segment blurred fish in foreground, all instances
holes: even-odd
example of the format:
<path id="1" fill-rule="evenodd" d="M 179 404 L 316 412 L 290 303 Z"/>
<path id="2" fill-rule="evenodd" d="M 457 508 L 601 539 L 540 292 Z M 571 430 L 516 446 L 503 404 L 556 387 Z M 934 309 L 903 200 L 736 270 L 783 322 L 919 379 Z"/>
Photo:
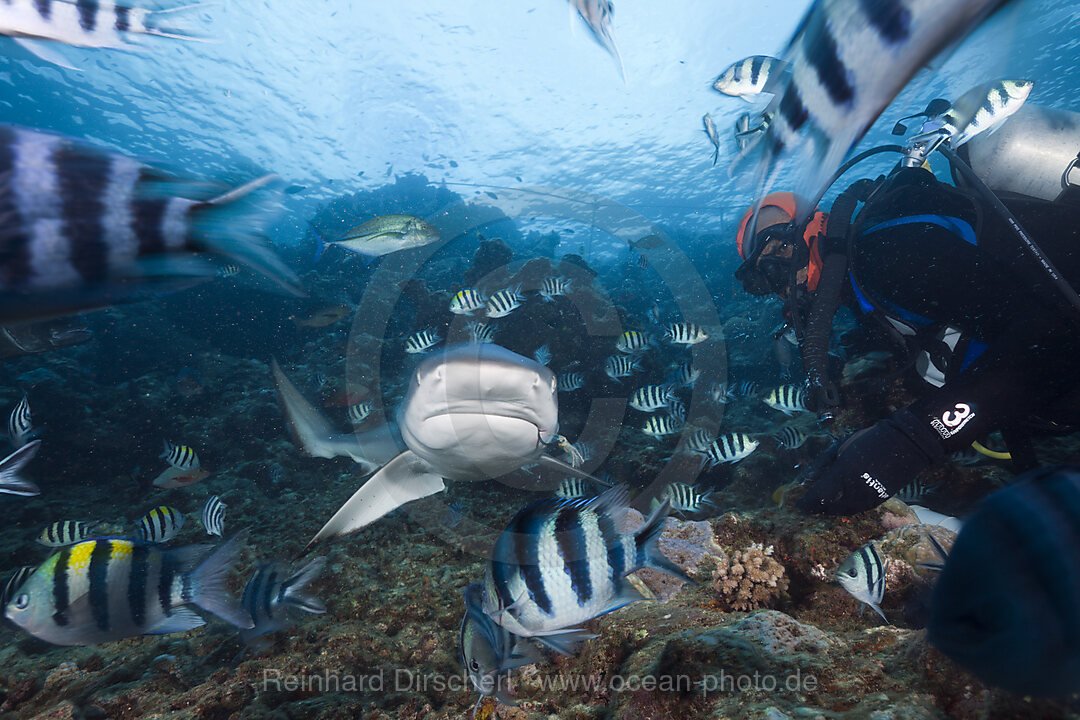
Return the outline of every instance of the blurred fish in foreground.
<path id="1" fill-rule="evenodd" d="M 123 155 L 106 152 L 65 137 L 0 124 L 0 240 L 6 250 L 0 258 L 0 321 L 15 322 L 66 315 L 173 292 L 215 277 L 216 266 L 197 257 L 201 253 L 224 254 L 269 277 L 291 292 L 299 293 L 296 277 L 259 239 L 260 214 L 240 201 L 277 178 L 267 175 L 227 192 L 211 195 L 205 186 L 179 180 Z"/>
<path id="2" fill-rule="evenodd" d="M 271 643 L 259 639 L 272 632 L 283 629 L 291 623 L 290 610 L 300 610 L 314 614 L 326 613 L 326 606 L 317 598 L 304 592 L 309 584 L 318 578 L 326 562 L 326 557 L 318 556 L 297 572 L 288 577 L 276 563 L 260 564 L 245 586 L 240 605 L 251 616 L 253 627 L 240 629 L 240 636 L 247 647 L 259 651 L 268 648 Z"/>
<path id="3" fill-rule="evenodd" d="M 1080 556 L 1077 552 L 1077 540 L 1080 529 L 1080 467 L 1060 466 L 1036 470 L 986 498 L 966 521 L 949 553 L 933 593 L 927 638 L 932 645 L 986 682 L 1024 696 L 1063 697 L 1080 691 Z"/>
<path id="4" fill-rule="evenodd" d="M 612 26 L 614 14 L 614 8 L 611 0 L 570 0 L 571 5 L 588 25 L 598 43 L 608 51 L 617 61 L 623 82 L 627 80 L 624 64 L 613 34 Z"/>
<path id="5" fill-rule="evenodd" d="M 807 205 L 799 208 L 799 220 L 816 204 L 827 183 L 844 158 L 916 72 L 948 46 L 960 41 L 992 12 L 1010 0 L 836 0 L 817 0 L 801 21 L 783 56 L 791 75 L 783 81 L 767 111 L 772 121 L 761 142 L 754 145 L 763 149 L 757 160 L 761 197 L 790 154 L 799 153 L 802 171 L 796 192 Z"/>
<path id="6" fill-rule="evenodd" d="M 0 5 L 0 34 L 9 36 L 30 52 L 45 60 L 70 69 L 75 69 L 40 40 L 53 41 L 79 47 L 122 49 L 140 49 L 130 40 L 141 35 L 189 40 L 200 39 L 168 26 L 161 21 L 162 16 L 198 7 L 204 3 L 164 10 L 154 10 L 102 2 L 62 0 L 5 0 Z"/>

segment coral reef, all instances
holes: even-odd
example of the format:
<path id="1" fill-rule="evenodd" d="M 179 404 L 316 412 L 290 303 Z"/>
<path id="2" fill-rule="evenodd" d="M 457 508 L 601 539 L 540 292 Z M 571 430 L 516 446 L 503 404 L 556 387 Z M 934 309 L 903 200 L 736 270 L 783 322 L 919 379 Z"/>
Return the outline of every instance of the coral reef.
<path id="1" fill-rule="evenodd" d="M 747 611 L 762 608 L 773 602 L 787 590 L 789 583 L 783 566 L 773 558 L 774 546 L 765 547 L 759 543 L 754 543 L 740 551 L 724 553 L 718 558 L 716 566 L 712 573 L 712 586 L 721 596 L 721 607 L 735 611 Z"/>

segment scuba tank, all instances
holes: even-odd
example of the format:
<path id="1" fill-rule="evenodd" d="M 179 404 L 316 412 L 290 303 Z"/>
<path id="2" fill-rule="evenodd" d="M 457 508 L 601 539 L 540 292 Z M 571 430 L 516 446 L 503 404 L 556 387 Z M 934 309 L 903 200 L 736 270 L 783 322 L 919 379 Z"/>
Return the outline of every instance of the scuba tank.
<path id="1" fill-rule="evenodd" d="M 1040 107 L 1027 103 L 993 132 L 978 135 L 966 144 L 969 166 L 990 189 L 997 193 L 1016 193 L 1053 202 L 1063 196 L 1073 202 L 1080 202 L 1080 113 Z"/>

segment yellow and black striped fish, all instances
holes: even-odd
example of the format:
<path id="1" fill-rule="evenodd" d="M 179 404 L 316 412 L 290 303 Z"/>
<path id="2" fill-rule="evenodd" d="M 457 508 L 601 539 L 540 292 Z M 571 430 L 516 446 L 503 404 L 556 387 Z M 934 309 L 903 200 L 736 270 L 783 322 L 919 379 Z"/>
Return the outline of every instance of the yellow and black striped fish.
<path id="1" fill-rule="evenodd" d="M 90 538 L 94 531 L 94 525 L 90 523 L 74 521 L 57 521 L 44 528 L 37 538 L 37 542 L 48 547 L 61 547 L 74 544 Z"/>
<path id="2" fill-rule="evenodd" d="M 166 440 L 164 440 L 164 452 L 159 457 L 165 459 L 171 465 L 179 469 L 188 470 L 198 469 L 200 466 L 200 461 L 195 451 L 189 446 L 177 444 L 173 444 Z"/>
<path id="3" fill-rule="evenodd" d="M 796 413 L 809 411 L 805 403 L 805 394 L 802 389 L 793 385 L 784 385 L 770 391 L 764 398 L 764 403 L 770 407 L 781 411 L 786 415 L 791 416 Z"/>
<path id="4" fill-rule="evenodd" d="M 184 516 L 179 510 L 166 506 L 160 506 L 151 510 L 139 520 L 137 532 L 139 539 L 148 543 L 164 543 L 176 536 L 184 525 Z"/>
<path id="5" fill-rule="evenodd" d="M 240 550 L 239 537 L 234 537 L 190 571 L 207 546 L 196 546 L 167 550 L 130 538 L 95 538 L 60 550 L 47 559 L 23 583 L 5 608 L 5 617 L 32 635 L 56 645 L 91 645 L 141 634 L 163 634 L 193 629 L 206 623 L 188 605 L 194 604 L 243 629 L 254 625 L 249 615 L 236 605 L 224 586 L 230 567 Z"/>

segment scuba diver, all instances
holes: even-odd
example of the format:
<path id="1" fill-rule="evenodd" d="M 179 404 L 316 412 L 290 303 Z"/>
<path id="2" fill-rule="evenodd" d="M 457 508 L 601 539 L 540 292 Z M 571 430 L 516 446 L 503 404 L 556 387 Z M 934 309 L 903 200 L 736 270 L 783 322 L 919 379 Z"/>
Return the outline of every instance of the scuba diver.
<path id="1" fill-rule="evenodd" d="M 1080 427 L 1080 295 L 1080 172 L 1077 154 L 1080 149 L 1080 115 L 1028 106 L 990 137 L 979 136 L 960 148 L 970 165 L 938 137 L 870 150 L 845 163 L 835 177 L 869 156 L 883 152 L 903 152 L 902 162 L 886 177 L 856 181 L 836 199 L 829 212 L 797 212 L 795 195 L 773 192 L 743 216 L 735 242 L 743 262 L 735 276 L 751 295 L 775 294 L 785 301 L 784 318 L 795 329 L 808 378 L 807 404 L 827 421 L 840 399 L 828 371 L 828 352 L 833 316 L 844 301 L 863 319 L 875 323 L 905 349 L 926 390 L 910 405 L 836 443 L 815 460 L 802 480 L 809 488 L 798 504 L 805 511 L 848 515 L 876 507 L 912 481 L 917 474 L 994 431 L 1002 431 L 1017 473 L 1037 465 L 1030 443 L 1031 435 Z M 924 162 L 935 149 L 949 159 L 953 182 L 940 181 Z"/>

